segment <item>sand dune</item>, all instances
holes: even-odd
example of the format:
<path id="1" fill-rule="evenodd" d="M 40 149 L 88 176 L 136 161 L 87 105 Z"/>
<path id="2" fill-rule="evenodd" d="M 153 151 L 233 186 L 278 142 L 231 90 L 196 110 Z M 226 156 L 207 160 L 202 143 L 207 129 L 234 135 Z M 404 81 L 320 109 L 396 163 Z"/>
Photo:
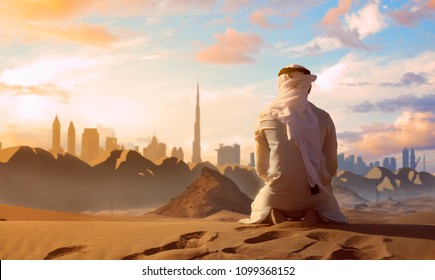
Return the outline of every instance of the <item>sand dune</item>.
<path id="1" fill-rule="evenodd" d="M 425 198 L 418 203 L 417 199 L 398 202 L 386 202 L 381 209 L 369 204 L 366 209 L 343 209 L 352 224 L 347 225 L 325 225 L 321 227 L 314 227 L 303 221 L 289 221 L 273 226 L 264 224 L 256 225 L 242 225 L 235 222 L 245 215 L 224 210 L 202 219 L 164 217 L 154 214 L 150 214 L 138 216 L 77 214 L 29 209 L 4 205 L 0 205 L 0 253 L 1 259 L 160 259 L 367 259 L 371 260 L 392 259 L 435 259 L 435 212 L 433 207 L 435 199 Z"/>

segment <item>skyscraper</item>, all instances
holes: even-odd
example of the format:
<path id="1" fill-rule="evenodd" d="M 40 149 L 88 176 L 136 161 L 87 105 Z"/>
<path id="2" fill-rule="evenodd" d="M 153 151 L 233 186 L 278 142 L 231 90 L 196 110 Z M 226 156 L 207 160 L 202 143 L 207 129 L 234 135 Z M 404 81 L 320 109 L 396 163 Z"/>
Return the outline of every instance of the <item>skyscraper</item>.
<path id="1" fill-rule="evenodd" d="M 417 164 L 416 162 L 416 158 L 414 148 L 411 148 L 410 153 L 410 168 L 415 169 L 416 169 Z"/>
<path id="2" fill-rule="evenodd" d="M 196 111 L 194 127 L 194 137 L 192 153 L 192 162 L 201 162 L 201 155 L 200 134 L 200 116 L 199 95 L 199 84 L 197 81 L 197 94 L 196 107 Z"/>
<path id="3" fill-rule="evenodd" d="M 116 137 L 106 137 L 105 146 L 105 150 L 106 152 L 110 152 L 116 150 L 118 148 L 117 139 Z"/>
<path id="4" fill-rule="evenodd" d="M 151 143 L 145 148 L 143 148 L 143 156 L 148 159 L 152 161 L 157 161 L 162 159 L 166 157 L 166 144 L 162 143 L 159 143 L 156 137 L 157 136 L 153 136 Z"/>
<path id="5" fill-rule="evenodd" d="M 82 160 L 89 163 L 99 155 L 100 148 L 99 147 L 99 134 L 97 129 L 95 128 L 85 128 L 83 133 L 82 134 L 82 149 L 81 156 Z"/>
<path id="6" fill-rule="evenodd" d="M 240 145 L 236 144 L 232 146 L 225 146 L 221 143 L 219 149 L 215 150 L 217 151 L 217 165 L 220 166 L 227 164 L 235 164 L 240 165 Z"/>
<path id="7" fill-rule="evenodd" d="M 394 172 L 395 172 L 397 168 L 396 159 L 395 157 L 391 157 L 390 160 L 390 169 Z"/>
<path id="8" fill-rule="evenodd" d="M 184 159 L 184 153 L 181 147 L 178 148 L 178 149 L 175 147 L 174 146 L 171 153 L 171 157 L 174 157 L 178 159 L 179 160 L 183 161 Z"/>
<path id="9" fill-rule="evenodd" d="M 409 150 L 406 148 L 404 148 L 402 154 L 402 167 L 410 168 L 409 163 Z"/>
<path id="10" fill-rule="evenodd" d="M 60 145 L 61 131 L 61 126 L 57 114 L 56 116 L 52 126 L 52 146 L 51 153 L 55 154 L 55 155 L 64 153 L 63 152 L 63 150 Z"/>
<path id="11" fill-rule="evenodd" d="M 68 130 L 68 147 L 67 152 L 71 154 L 71 155 L 75 155 L 76 136 L 76 133 L 74 125 L 72 121 L 71 120 Z"/>

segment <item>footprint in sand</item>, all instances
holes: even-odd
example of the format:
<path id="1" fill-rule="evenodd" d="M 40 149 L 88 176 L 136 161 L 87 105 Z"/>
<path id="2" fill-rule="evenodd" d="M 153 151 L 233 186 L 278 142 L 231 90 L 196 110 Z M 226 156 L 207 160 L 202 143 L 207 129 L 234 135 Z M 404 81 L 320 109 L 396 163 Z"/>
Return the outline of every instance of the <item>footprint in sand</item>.
<path id="1" fill-rule="evenodd" d="M 324 259 L 338 260 L 351 259 L 373 260 L 388 259 L 393 255 L 388 250 L 385 243 L 392 242 L 394 239 L 378 236 L 373 236 L 355 235 L 343 237 L 336 237 L 332 232 L 318 232 L 311 232 L 305 236 L 321 243 L 316 244 L 317 248 L 323 247 L 331 250 L 323 252 L 323 256 L 318 256 Z M 313 256 L 308 256 L 309 252 L 305 252 L 308 258 L 313 258 Z M 321 244 L 332 244 L 329 246 L 325 246 Z"/>
<path id="2" fill-rule="evenodd" d="M 139 259 L 146 256 L 151 256 L 160 253 L 172 250 L 180 250 L 185 249 L 200 248 L 204 245 L 209 242 L 213 242 L 218 237 L 218 233 L 212 232 L 199 231 L 197 232 L 193 232 L 184 234 L 179 236 L 177 240 L 172 241 L 164 243 L 162 246 L 158 247 L 150 248 L 145 250 L 141 253 L 137 253 L 126 256 L 121 259 L 125 260 L 130 260 Z"/>
<path id="3" fill-rule="evenodd" d="M 86 247 L 87 246 L 72 246 L 68 247 L 64 247 L 58 248 L 48 253 L 47 256 L 42 259 L 46 260 L 51 260 L 59 258 L 63 256 L 72 254 L 83 251 Z"/>
<path id="4" fill-rule="evenodd" d="M 270 232 L 266 232 L 256 237 L 250 238 L 245 240 L 244 242 L 248 244 L 255 244 L 277 239 L 285 237 L 293 233 L 289 232 L 283 231 L 268 231 Z"/>
<path id="5" fill-rule="evenodd" d="M 268 225 L 252 225 L 250 226 L 243 226 L 235 228 L 235 230 L 240 231 L 238 232 L 243 232 L 252 230 L 260 228 L 271 227 Z"/>

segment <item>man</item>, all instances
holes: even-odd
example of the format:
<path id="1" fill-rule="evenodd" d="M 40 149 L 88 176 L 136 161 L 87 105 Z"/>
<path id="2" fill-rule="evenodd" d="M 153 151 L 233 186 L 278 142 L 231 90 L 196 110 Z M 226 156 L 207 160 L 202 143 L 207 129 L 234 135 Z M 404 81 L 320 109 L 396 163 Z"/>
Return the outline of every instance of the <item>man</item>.
<path id="1" fill-rule="evenodd" d="M 276 224 L 284 221 L 288 218 L 304 218 L 312 223 L 316 223 L 318 218 L 326 222 L 348 223 L 346 217 L 340 212 L 338 204 L 332 192 L 331 180 L 337 170 L 337 142 L 334 124 L 328 113 L 318 108 L 308 101 L 308 95 L 311 90 L 311 83 L 315 81 L 317 77 L 304 67 L 300 65 L 292 64 L 282 69 L 278 75 L 278 96 L 260 116 L 257 122 L 255 134 L 256 146 L 255 150 L 256 170 L 259 176 L 265 180 L 265 185 L 259 192 L 251 206 L 251 214 L 249 219 L 240 220 L 241 223 L 251 223 L 270 222 Z"/>

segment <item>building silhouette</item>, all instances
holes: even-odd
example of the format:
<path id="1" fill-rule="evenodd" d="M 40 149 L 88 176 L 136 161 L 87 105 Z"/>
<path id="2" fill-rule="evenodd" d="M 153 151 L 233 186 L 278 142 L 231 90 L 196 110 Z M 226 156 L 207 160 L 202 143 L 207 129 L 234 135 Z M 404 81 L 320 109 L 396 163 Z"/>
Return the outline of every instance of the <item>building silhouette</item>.
<path id="1" fill-rule="evenodd" d="M 406 148 L 404 148 L 402 152 L 402 167 L 410 168 L 408 167 L 410 167 L 409 162 L 409 150 Z"/>
<path id="2" fill-rule="evenodd" d="M 199 95 L 199 84 L 197 81 L 197 87 L 196 108 L 195 114 L 194 133 L 194 140 L 192 146 L 192 162 L 201 162 L 201 155 L 200 134 L 200 116 Z"/>
<path id="3" fill-rule="evenodd" d="M 236 144 L 232 146 L 225 146 L 222 144 L 220 144 L 219 149 L 215 150 L 217 151 L 217 165 L 220 166 L 227 164 L 235 164 L 240 165 L 240 145 Z"/>
<path id="4" fill-rule="evenodd" d="M 397 169 L 397 165 L 396 158 L 394 157 L 390 157 L 390 171 L 391 169 L 394 173 Z"/>
<path id="5" fill-rule="evenodd" d="M 250 161 L 249 166 L 254 167 L 255 167 L 255 155 L 252 151 L 252 153 L 250 153 Z"/>
<path id="6" fill-rule="evenodd" d="M 61 138 L 61 126 L 57 114 L 54 121 L 53 120 L 52 131 L 52 148 L 50 152 L 53 154 L 57 155 L 58 154 L 63 154 L 63 149 L 60 144 Z"/>
<path id="7" fill-rule="evenodd" d="M 119 149 L 119 145 L 117 143 L 117 138 L 115 137 L 106 137 L 105 144 L 105 151 L 108 152 L 110 152 Z"/>
<path id="8" fill-rule="evenodd" d="M 417 164 L 416 162 L 416 158 L 414 148 L 411 148 L 410 153 L 410 168 L 415 169 Z"/>
<path id="9" fill-rule="evenodd" d="M 178 148 L 178 149 L 175 147 L 174 146 L 171 153 L 171 157 L 174 157 L 178 159 L 179 160 L 184 161 L 184 153 L 181 147 Z"/>
<path id="10" fill-rule="evenodd" d="M 337 155 L 338 165 L 338 170 L 347 170 L 360 175 L 367 175 L 368 171 L 375 167 L 380 167 L 381 165 L 379 161 L 371 162 L 368 165 L 361 156 L 358 156 L 356 160 L 354 155 L 350 155 L 346 158 L 343 152 Z M 384 167 L 394 171 L 397 169 L 396 158 L 392 157 L 385 157 L 382 162 L 382 167 Z"/>
<path id="11" fill-rule="evenodd" d="M 68 137 L 67 152 L 72 155 L 75 155 L 76 153 L 76 148 L 75 150 L 76 144 L 76 133 L 74 125 L 72 121 L 71 121 L 69 125 L 68 132 Z"/>
<path id="12" fill-rule="evenodd" d="M 81 159 L 84 161 L 89 163 L 98 156 L 100 152 L 99 141 L 99 134 L 97 129 L 95 128 L 85 128 L 83 133 L 82 134 L 82 140 Z"/>
<path id="13" fill-rule="evenodd" d="M 156 161 L 165 157 L 166 157 L 166 144 L 162 143 L 159 143 L 156 137 L 157 136 L 153 136 L 151 143 L 145 148 L 143 148 L 143 156 L 148 159 L 152 161 Z"/>

